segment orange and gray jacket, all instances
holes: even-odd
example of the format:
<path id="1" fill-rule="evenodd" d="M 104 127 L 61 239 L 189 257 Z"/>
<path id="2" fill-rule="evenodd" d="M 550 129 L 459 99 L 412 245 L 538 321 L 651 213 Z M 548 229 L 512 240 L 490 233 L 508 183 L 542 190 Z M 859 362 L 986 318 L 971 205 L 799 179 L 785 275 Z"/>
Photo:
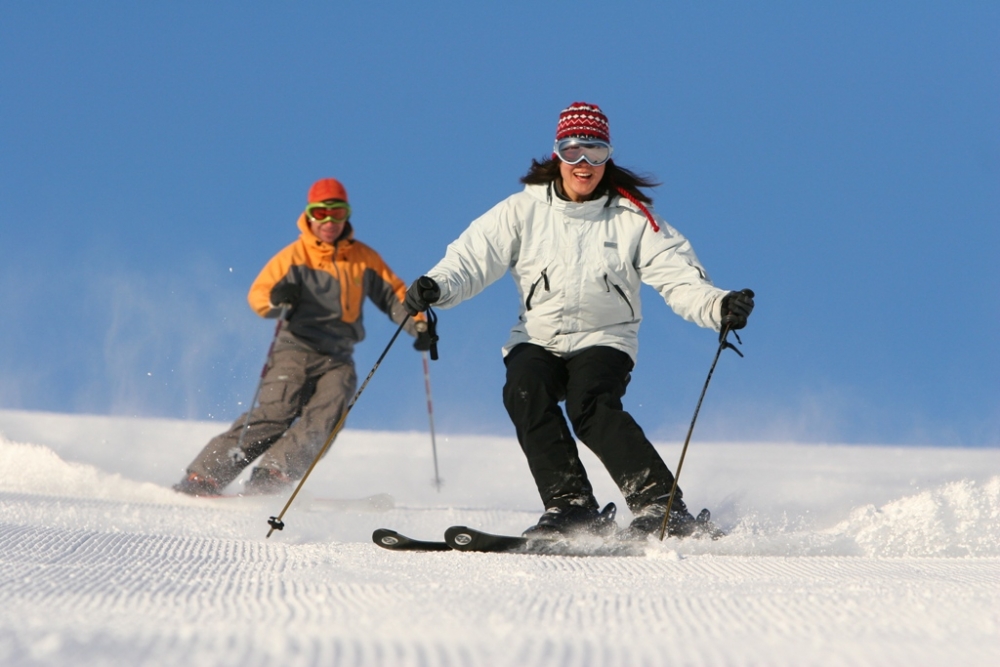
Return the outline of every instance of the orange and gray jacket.
<path id="1" fill-rule="evenodd" d="M 354 344 L 364 339 L 362 304 L 366 296 L 398 325 L 407 316 L 402 304 L 407 287 L 372 248 L 354 239 L 349 223 L 340 239 L 333 244 L 323 242 L 313 234 L 303 213 L 298 220 L 300 238 L 276 254 L 264 267 L 250 288 L 248 299 L 250 306 L 262 317 L 277 317 L 280 311 L 270 303 L 270 293 L 274 286 L 283 283 L 301 284 L 301 299 L 289 319 L 282 328 L 318 352 L 347 359 L 352 355 Z M 416 335 L 412 318 L 405 327 L 408 333 Z"/>

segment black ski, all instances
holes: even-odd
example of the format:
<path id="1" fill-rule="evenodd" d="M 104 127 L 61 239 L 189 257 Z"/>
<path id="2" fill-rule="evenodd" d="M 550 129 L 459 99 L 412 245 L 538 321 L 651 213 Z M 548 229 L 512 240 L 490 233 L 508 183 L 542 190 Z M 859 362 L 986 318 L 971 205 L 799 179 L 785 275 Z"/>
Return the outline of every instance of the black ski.
<path id="1" fill-rule="evenodd" d="M 583 534 L 570 537 L 533 537 L 494 534 L 464 526 L 451 526 L 445 532 L 445 541 L 428 541 L 412 539 L 391 529 L 381 528 L 374 531 L 372 539 L 380 547 L 395 551 L 445 551 L 452 550 L 468 552 L 574 556 L 579 557 L 632 557 L 645 555 L 646 533 L 635 533 L 628 528 L 603 536 L 592 534 Z M 715 541 L 726 534 L 712 523 L 708 509 L 703 509 L 699 514 L 680 525 L 671 526 L 670 536 L 681 538 L 709 538 Z M 611 522 L 607 529 L 613 532 L 614 505 L 610 504 L 600 513 L 604 519 Z"/>
<path id="2" fill-rule="evenodd" d="M 374 531 L 372 537 L 374 543 L 383 548 L 394 551 L 450 551 L 451 549 L 447 543 L 443 541 L 428 541 L 412 539 L 395 531 L 390 529 L 381 528 Z"/>
<path id="3" fill-rule="evenodd" d="M 641 542 L 620 541 L 613 538 L 604 539 L 594 536 L 582 536 L 574 539 L 529 537 L 492 534 L 464 526 L 452 526 L 445 531 L 445 541 L 448 546 L 456 551 L 475 552 L 573 556 L 578 557 L 613 557 L 642 556 L 646 552 Z"/>

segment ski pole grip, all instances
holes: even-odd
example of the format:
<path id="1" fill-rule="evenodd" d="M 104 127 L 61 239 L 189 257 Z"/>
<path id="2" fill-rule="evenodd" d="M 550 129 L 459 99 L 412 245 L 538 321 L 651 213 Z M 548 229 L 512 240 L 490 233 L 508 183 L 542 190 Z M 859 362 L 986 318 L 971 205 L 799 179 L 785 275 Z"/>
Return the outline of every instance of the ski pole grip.
<path id="1" fill-rule="evenodd" d="M 418 285 L 422 290 L 433 291 L 437 290 L 438 286 L 436 282 L 431 278 L 427 276 L 420 276 L 417 281 Z M 425 298 L 428 295 L 422 294 Z M 436 296 L 434 300 L 436 301 Z"/>

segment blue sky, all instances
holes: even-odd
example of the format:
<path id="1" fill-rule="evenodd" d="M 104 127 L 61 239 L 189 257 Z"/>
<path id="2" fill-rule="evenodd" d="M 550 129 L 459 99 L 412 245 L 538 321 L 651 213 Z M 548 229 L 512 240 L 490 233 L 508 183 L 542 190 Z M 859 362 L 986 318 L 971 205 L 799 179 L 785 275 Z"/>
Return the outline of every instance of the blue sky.
<path id="1" fill-rule="evenodd" d="M 559 110 L 577 99 L 600 104 L 609 116 L 617 163 L 656 176 L 655 209 L 690 239 L 717 286 L 757 291 L 757 309 L 743 335 L 745 358 L 723 355 L 700 417 L 695 439 L 997 446 L 1000 442 L 1000 355 L 997 349 L 1000 233 L 1000 5 L 985 2 L 707 3 L 383 3 L 99 3 L 5 3 L 0 12 L 0 278 L 5 302 L 0 338 L 0 408 L 231 420 L 252 394 L 274 324 L 258 319 L 245 304 L 245 290 L 268 258 L 296 237 L 295 221 L 312 180 L 339 177 L 350 191 L 357 237 L 374 246 L 407 283 L 432 266 L 470 221 L 515 190 L 531 159 L 549 153 Z M 441 359 L 431 367 L 438 431 L 511 434 L 499 397 L 504 373 L 499 351 L 518 310 L 509 277 L 472 301 L 440 314 Z M 647 290 L 639 360 L 625 403 L 654 439 L 682 440 L 717 344 L 713 334 L 681 320 Z M 391 351 L 351 415 L 354 428 L 425 429 L 427 422 L 420 357 L 403 339 Z M 360 377 L 365 376 L 395 329 L 370 303 L 366 313 L 369 335 L 356 357 Z"/>

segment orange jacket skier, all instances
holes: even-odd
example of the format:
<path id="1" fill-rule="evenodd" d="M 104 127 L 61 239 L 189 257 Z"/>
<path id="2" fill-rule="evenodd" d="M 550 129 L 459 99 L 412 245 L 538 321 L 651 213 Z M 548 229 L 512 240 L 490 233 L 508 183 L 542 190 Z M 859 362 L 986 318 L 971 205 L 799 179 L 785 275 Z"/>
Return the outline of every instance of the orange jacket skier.
<path id="1" fill-rule="evenodd" d="M 339 181 L 329 178 L 317 181 L 309 190 L 307 210 L 298 218 L 299 239 L 280 251 L 267 263 L 250 288 L 248 300 L 255 312 L 264 317 L 277 318 L 284 305 L 290 315 L 280 324 L 268 366 L 261 380 L 258 404 L 236 420 L 228 431 L 212 439 L 188 467 L 185 478 L 173 488 L 190 495 L 217 495 L 251 463 L 259 459 L 242 492 L 250 494 L 277 493 L 302 477 L 344 412 L 358 382 L 353 361 L 353 346 L 365 338 L 362 305 L 366 296 L 396 324 L 403 322 L 407 314 L 402 304 L 407 288 L 373 249 L 354 238 L 347 192 Z M 428 350 L 431 341 L 418 322 L 410 319 L 404 328 L 417 338 L 414 348 Z"/>

